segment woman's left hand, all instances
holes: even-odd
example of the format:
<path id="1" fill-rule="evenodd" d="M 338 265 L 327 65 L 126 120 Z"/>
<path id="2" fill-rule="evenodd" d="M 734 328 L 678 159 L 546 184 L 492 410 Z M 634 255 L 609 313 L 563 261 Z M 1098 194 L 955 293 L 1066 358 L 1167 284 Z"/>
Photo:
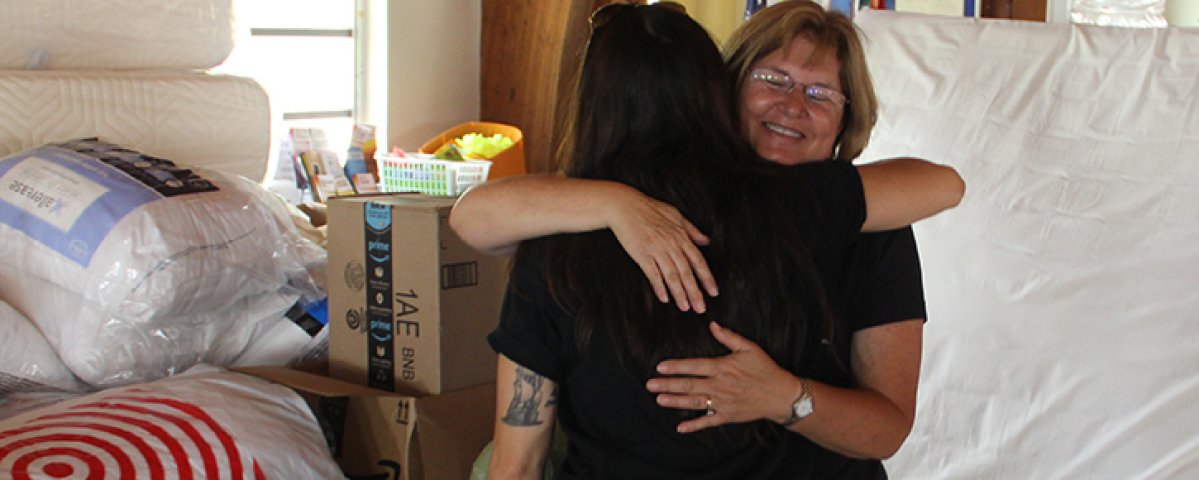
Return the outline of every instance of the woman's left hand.
<path id="1" fill-rule="evenodd" d="M 680 433 L 688 433 L 728 423 L 742 423 L 765 418 L 776 422 L 784 420 L 790 413 L 790 404 L 801 388 L 799 379 L 779 366 L 757 344 L 711 321 L 709 327 L 714 337 L 733 352 L 722 357 L 667 360 L 658 364 L 657 372 L 665 376 L 649 379 L 646 389 L 657 394 L 657 404 L 670 408 L 706 411 L 710 414 L 680 423 L 677 428 Z"/>

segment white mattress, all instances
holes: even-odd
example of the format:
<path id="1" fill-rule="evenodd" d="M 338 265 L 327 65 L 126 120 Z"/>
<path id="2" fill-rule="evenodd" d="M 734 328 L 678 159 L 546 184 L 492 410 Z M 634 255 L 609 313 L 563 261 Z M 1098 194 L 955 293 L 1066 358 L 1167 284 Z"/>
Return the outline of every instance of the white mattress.
<path id="1" fill-rule="evenodd" d="M 41 68 L 67 69 L 126 68 L 155 68 L 206 69 L 219 65 L 232 51 L 234 34 L 231 0 L 0 0 L 0 65 L 0 69 Z"/>
<path id="2" fill-rule="evenodd" d="M 206 167 L 240 175 L 259 182 L 265 173 L 269 144 L 269 106 L 266 92 L 254 81 L 248 78 L 178 71 L 0 71 L 0 157 L 47 143 L 94 136 L 185 165 Z"/>
<path id="3" fill-rule="evenodd" d="M 956 166 L 968 185 L 960 207 L 917 225 L 929 314 L 916 424 L 909 440 L 887 465 L 893 478 L 933 479 L 1036 478 L 1138 479 L 1199 477 L 1199 213 L 1199 30 L 1131 30 L 864 11 L 856 20 L 868 37 L 868 58 L 882 104 L 880 123 L 863 159 L 912 154 Z"/>

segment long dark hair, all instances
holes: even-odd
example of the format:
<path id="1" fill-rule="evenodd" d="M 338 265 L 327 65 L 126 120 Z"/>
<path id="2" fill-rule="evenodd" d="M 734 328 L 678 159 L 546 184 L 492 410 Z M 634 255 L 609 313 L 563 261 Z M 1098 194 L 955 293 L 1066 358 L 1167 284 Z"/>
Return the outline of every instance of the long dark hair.
<path id="1" fill-rule="evenodd" d="M 703 252 L 720 285 L 721 296 L 709 300 L 709 312 L 700 316 L 657 301 L 646 279 L 609 230 L 559 235 L 523 243 L 515 261 L 537 261 L 554 299 L 577 320 L 577 338 L 584 353 L 598 327 L 606 327 L 625 365 L 635 374 L 648 379 L 656 363 L 667 358 L 710 356 L 728 353 L 708 332 L 706 322 L 710 318 L 758 343 L 782 366 L 798 373 L 802 363 L 803 347 L 812 331 L 822 335 L 829 327 L 822 287 L 794 214 L 794 185 L 785 181 L 784 168 L 759 159 L 738 135 L 733 90 L 719 51 L 706 31 L 683 13 L 657 5 L 639 6 L 616 4 L 607 7 L 601 22 L 597 15 L 578 81 L 570 131 L 566 176 L 622 182 L 676 207 L 713 240 Z"/>

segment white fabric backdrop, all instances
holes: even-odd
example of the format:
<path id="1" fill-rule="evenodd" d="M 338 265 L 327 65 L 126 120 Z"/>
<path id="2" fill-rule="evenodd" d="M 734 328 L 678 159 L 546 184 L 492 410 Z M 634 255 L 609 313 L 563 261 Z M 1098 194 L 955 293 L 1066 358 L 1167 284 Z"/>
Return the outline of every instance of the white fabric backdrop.
<path id="1" fill-rule="evenodd" d="M 956 166 L 968 185 L 960 207 L 915 226 L 923 264 L 929 316 L 916 425 L 910 439 L 887 465 L 894 479 L 1199 478 L 1199 213 L 1199 31 L 1122 29 L 865 11 L 856 20 L 868 38 L 868 58 L 882 104 L 881 119 L 864 159 L 912 155 Z"/>

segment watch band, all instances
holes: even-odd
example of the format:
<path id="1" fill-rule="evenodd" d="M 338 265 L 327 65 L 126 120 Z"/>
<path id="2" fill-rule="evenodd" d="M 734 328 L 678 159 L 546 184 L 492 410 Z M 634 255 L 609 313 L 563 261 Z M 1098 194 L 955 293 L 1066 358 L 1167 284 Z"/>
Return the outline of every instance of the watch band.
<path id="1" fill-rule="evenodd" d="M 780 424 L 785 427 L 790 426 L 808 415 L 799 416 L 797 412 L 797 408 L 801 402 L 808 402 L 810 407 L 813 401 L 811 388 L 807 379 L 805 378 L 800 378 L 801 388 L 801 393 L 792 403 L 790 416 Z"/>

